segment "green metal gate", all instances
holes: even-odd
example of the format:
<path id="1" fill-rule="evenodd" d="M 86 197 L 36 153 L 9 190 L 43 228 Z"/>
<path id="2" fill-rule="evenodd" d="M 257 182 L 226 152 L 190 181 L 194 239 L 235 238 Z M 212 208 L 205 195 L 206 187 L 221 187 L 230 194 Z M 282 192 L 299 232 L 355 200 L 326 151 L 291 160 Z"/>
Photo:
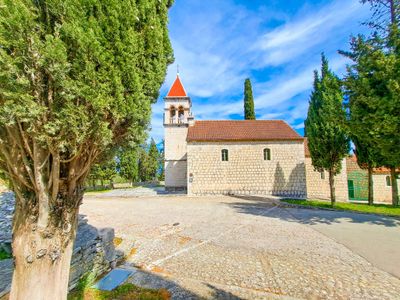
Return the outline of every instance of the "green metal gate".
<path id="1" fill-rule="evenodd" d="M 368 200 L 368 176 L 366 171 L 362 170 L 363 171 L 355 171 L 348 173 L 348 192 L 349 200 L 366 201 Z"/>

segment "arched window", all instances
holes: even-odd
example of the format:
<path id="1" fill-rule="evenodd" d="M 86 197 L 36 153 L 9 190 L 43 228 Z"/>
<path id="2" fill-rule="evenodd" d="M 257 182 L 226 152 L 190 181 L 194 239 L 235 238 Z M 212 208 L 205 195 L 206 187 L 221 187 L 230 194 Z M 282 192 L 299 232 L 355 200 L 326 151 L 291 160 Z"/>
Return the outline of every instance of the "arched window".
<path id="1" fill-rule="evenodd" d="M 221 152 L 222 156 L 222 161 L 228 161 L 228 151 L 227 149 L 223 149 Z"/>
<path id="2" fill-rule="evenodd" d="M 386 186 L 389 186 L 387 187 L 391 186 L 391 177 L 390 176 L 386 176 Z"/>
<path id="3" fill-rule="evenodd" d="M 271 160 L 271 153 L 270 149 L 266 148 L 264 150 L 264 160 Z"/>
<path id="4" fill-rule="evenodd" d="M 170 109 L 170 123 L 175 123 L 176 109 L 174 106 L 171 106 Z"/>
<path id="5" fill-rule="evenodd" d="M 184 109 L 181 105 L 178 109 L 178 121 L 179 123 L 183 123 L 184 121 Z"/>

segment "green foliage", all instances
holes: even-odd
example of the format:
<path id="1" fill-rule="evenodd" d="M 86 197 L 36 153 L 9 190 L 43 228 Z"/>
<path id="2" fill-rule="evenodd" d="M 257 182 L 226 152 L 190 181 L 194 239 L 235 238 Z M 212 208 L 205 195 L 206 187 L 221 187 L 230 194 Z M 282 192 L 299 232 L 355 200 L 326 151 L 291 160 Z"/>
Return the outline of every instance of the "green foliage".
<path id="1" fill-rule="evenodd" d="M 158 289 L 160 290 L 141 288 L 129 283 L 127 283 L 122 285 L 111 291 L 102 291 L 90 288 L 88 288 L 81 290 L 76 290 L 70 293 L 67 300 L 112 300 L 116 299 L 143 300 L 166 300 L 170 299 L 170 294 L 167 290 L 163 289 Z"/>
<path id="2" fill-rule="evenodd" d="M 96 164 L 93 166 L 89 175 L 89 179 L 92 180 L 99 180 L 102 182 L 102 186 L 104 185 L 104 181 L 105 181 L 109 182 L 112 187 L 113 180 L 117 175 L 117 164 L 115 160 L 115 158 L 112 158 L 107 161 L 103 161 L 102 163 Z"/>
<path id="3" fill-rule="evenodd" d="M 249 78 L 248 77 L 245 81 L 244 88 L 244 114 L 245 120 L 255 120 L 256 118 L 254 106 L 254 102 L 252 90 L 251 82 Z"/>
<path id="4" fill-rule="evenodd" d="M 120 175 L 127 180 L 132 183 L 140 181 L 139 180 L 139 156 L 140 152 L 138 148 L 139 147 L 134 147 L 128 146 L 130 147 L 125 147 L 120 150 L 118 155 L 119 161 L 119 167 L 118 165 Z"/>
<path id="5" fill-rule="evenodd" d="M 309 104 L 308 114 L 305 123 L 307 133 L 308 143 L 313 165 L 318 170 L 328 170 L 332 169 L 334 175 L 338 174 L 341 169 L 341 160 L 345 157 L 349 150 L 349 144 L 344 127 L 345 121 L 345 113 L 342 107 L 343 94 L 342 94 L 340 81 L 329 69 L 328 62 L 326 58 L 322 55 L 322 63 L 321 76 L 315 71 L 314 85 Z"/>
<path id="6" fill-rule="evenodd" d="M 383 31 L 377 31 L 368 39 L 361 35 L 352 38 L 350 52 L 340 52 L 352 60 L 353 64 L 348 67 L 347 75 L 344 81 L 348 97 L 349 119 L 349 125 L 352 137 L 356 145 L 356 151 L 361 164 L 374 167 L 385 166 L 393 169 L 400 166 L 400 116 L 399 112 L 400 102 L 400 32 L 398 26 L 398 6 L 394 11 L 396 22 L 387 11 L 388 7 L 380 0 L 363 2 L 370 2 L 373 8 L 380 15 L 372 19 L 372 28 L 376 30 L 377 22 L 382 26 Z M 398 206 L 398 194 L 397 185 L 393 184 L 392 188 L 393 204 Z"/>
<path id="7" fill-rule="evenodd" d="M 377 204 L 369 205 L 361 203 L 340 203 L 336 203 L 334 207 L 335 209 L 342 210 L 360 212 L 378 214 L 393 216 L 400 216 L 400 207 L 393 207 L 388 205 L 382 204 Z M 325 201 L 315 200 L 306 200 L 290 199 L 286 199 L 281 201 L 283 201 L 288 203 L 301 205 L 313 207 L 328 208 L 332 208 L 331 204 Z"/>
<path id="8" fill-rule="evenodd" d="M 308 144 L 314 168 L 320 171 L 325 170 L 329 172 L 331 178 L 341 171 L 341 163 L 343 159 L 349 152 L 349 141 L 346 135 L 345 124 L 345 112 L 342 106 L 343 95 L 340 81 L 333 72 L 329 70 L 328 62 L 324 55 L 322 55 L 322 61 L 321 76 L 315 70 L 314 87 L 310 99 L 307 118 L 305 124 L 308 140 Z M 335 202 L 335 195 L 331 192 L 331 201 Z M 332 182 L 330 181 L 332 189 Z"/>
<path id="9" fill-rule="evenodd" d="M 37 193 L 40 189 L 31 171 L 38 165 L 42 166 L 40 175 L 49 183 L 79 184 L 83 182 L 92 164 L 101 153 L 128 140 L 136 141 L 141 139 L 149 124 L 151 105 L 157 98 L 160 87 L 164 80 L 167 66 L 174 60 L 168 34 L 168 8 L 173 4 L 171 0 L 122 1 L 112 0 L 31 1 L 23 0 L 1 0 L 0 7 L 0 168 L 12 182 L 12 188 Z M 53 192 L 55 200 L 57 190 L 50 186 L 45 189 Z M 61 176 L 73 181 L 55 180 Z M 70 191 L 76 190 L 71 186 Z M 53 181 L 46 180 L 53 177 Z"/>
<path id="10" fill-rule="evenodd" d="M 151 181 L 157 179 L 158 172 L 160 168 L 159 167 L 159 153 L 156 145 L 154 140 L 152 138 L 150 145 L 148 146 L 148 150 L 146 149 L 141 149 L 140 153 L 139 166 L 139 175 L 140 179 L 142 182 Z"/>
<path id="11" fill-rule="evenodd" d="M 4 250 L 5 249 L 0 249 L 0 260 L 3 260 L 12 258 L 12 255 Z"/>

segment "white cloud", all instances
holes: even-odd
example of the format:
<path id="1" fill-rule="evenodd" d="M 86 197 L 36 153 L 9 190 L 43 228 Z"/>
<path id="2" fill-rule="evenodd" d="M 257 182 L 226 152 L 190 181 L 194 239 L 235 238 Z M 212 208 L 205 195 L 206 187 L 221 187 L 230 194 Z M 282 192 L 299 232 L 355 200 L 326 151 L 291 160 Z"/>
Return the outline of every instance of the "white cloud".
<path id="1" fill-rule="evenodd" d="M 268 4 L 262 9 L 251 11 L 232 0 L 195 0 L 191 1 L 177 0 L 170 14 L 170 33 L 176 60 L 169 68 L 165 83 L 162 88 L 160 101 L 153 106 L 152 130 L 151 135 L 159 142 L 163 137 L 163 99 L 176 76 L 176 64 L 180 65 L 181 80 L 193 102 L 193 113 L 197 119 L 226 119 L 233 115 L 241 115 L 243 111 L 243 81 L 247 76 L 252 79 L 256 110 L 259 119 L 283 119 L 299 130 L 307 112 L 309 94 L 313 79 L 313 70 L 320 68 L 320 53 L 324 51 L 330 59 L 330 67 L 340 75 L 344 72 L 347 60 L 337 54 L 336 50 L 346 48 L 348 36 L 359 31 L 359 20 L 363 20 L 368 10 L 356 0 L 334 0 L 323 6 L 308 6 L 290 16 L 286 15 L 279 11 L 268 10 Z M 274 28 L 267 28 L 265 24 L 271 19 L 278 20 L 280 25 Z"/>
<path id="2" fill-rule="evenodd" d="M 297 16 L 288 22 L 268 32 L 261 37 L 255 47 L 264 51 L 260 67 L 265 66 L 276 66 L 283 63 L 287 63 L 305 53 L 316 46 L 325 42 L 329 43 L 332 38 L 348 31 L 347 24 L 354 24 L 354 19 L 358 19 L 361 15 L 365 15 L 368 10 L 361 6 L 358 0 L 337 0 L 323 7 L 318 11 L 311 12 L 305 15 L 303 14 Z"/>

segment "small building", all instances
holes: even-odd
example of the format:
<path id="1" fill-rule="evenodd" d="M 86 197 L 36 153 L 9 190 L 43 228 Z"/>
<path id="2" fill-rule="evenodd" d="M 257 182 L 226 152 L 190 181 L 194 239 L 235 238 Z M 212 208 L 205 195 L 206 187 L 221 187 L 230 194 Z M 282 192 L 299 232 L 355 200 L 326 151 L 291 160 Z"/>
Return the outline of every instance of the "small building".
<path id="1" fill-rule="evenodd" d="M 349 200 L 368 201 L 368 171 L 359 167 L 356 156 L 354 155 L 347 158 L 347 168 L 348 186 Z M 373 169 L 372 182 L 373 180 L 373 186 L 374 202 L 381 202 L 391 204 L 392 202 L 392 184 L 390 172 L 390 169 L 382 167 Z M 400 179 L 397 179 L 397 185 L 400 186 Z"/>

